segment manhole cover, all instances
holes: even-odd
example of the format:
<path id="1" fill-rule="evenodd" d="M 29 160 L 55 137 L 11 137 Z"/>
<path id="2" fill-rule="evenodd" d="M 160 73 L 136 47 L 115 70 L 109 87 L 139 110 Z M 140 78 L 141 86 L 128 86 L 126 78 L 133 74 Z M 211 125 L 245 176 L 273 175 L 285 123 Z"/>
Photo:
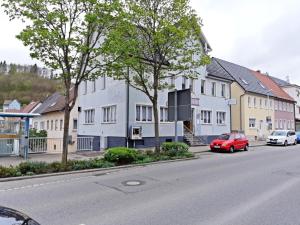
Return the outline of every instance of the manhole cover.
<path id="1" fill-rule="evenodd" d="M 144 181 L 136 180 L 130 180 L 122 182 L 123 185 L 128 186 L 139 186 L 145 184 L 145 182 Z"/>

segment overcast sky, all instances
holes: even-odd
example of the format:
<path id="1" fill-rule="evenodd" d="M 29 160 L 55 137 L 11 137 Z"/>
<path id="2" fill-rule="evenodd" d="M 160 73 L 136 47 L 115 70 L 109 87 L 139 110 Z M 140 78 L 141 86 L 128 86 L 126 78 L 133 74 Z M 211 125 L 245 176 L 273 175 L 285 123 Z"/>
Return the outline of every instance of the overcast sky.
<path id="1" fill-rule="evenodd" d="M 285 79 L 288 75 L 292 82 L 300 84 L 300 70 L 298 70 L 300 63 L 300 0 L 234 0 L 191 0 L 192 5 L 203 20 L 204 25 L 203 30 L 213 50 L 211 56 L 221 58 L 256 70 L 259 69 L 263 72 L 267 72 L 273 75 Z M 22 24 L 17 22 L 9 22 L 7 17 L 1 10 L 0 19 L 0 26 L 1 30 L 0 41 L 0 61 L 3 60 L 22 64 L 27 63 L 33 63 L 29 56 L 29 51 L 14 37 L 22 28 Z"/>

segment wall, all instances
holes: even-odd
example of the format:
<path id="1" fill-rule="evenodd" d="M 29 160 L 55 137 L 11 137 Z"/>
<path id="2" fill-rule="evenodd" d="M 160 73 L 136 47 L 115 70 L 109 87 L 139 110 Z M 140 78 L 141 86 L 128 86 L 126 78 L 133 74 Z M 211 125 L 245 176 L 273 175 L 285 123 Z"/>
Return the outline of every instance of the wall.
<path id="1" fill-rule="evenodd" d="M 234 130 L 243 130 L 245 129 L 243 125 L 245 124 L 243 122 L 241 125 L 241 117 L 244 113 L 244 109 L 242 106 L 243 103 L 240 101 L 242 101 L 241 96 L 242 96 L 246 93 L 245 92 L 237 82 L 233 82 L 231 85 L 231 97 L 237 100 L 237 104 L 231 106 L 231 129 Z"/>

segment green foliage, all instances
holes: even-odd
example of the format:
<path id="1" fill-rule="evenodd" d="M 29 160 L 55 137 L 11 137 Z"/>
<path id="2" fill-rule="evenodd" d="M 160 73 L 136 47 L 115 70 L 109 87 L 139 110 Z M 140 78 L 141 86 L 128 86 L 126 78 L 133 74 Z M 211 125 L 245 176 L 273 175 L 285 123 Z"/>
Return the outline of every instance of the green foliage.
<path id="1" fill-rule="evenodd" d="M 138 155 L 138 153 L 135 149 L 131 149 L 123 147 L 118 147 L 114 148 L 109 148 L 105 154 L 104 159 L 109 162 L 115 163 L 118 165 L 122 165 L 129 164 L 136 160 Z"/>
<path id="2" fill-rule="evenodd" d="M 38 131 L 39 130 L 32 128 L 34 129 L 30 129 L 29 132 L 29 137 L 47 137 L 47 132 L 46 130 L 42 130 Z"/>
<path id="3" fill-rule="evenodd" d="M 40 174 L 47 173 L 48 171 L 48 164 L 44 162 L 33 162 L 27 161 L 29 162 L 23 162 L 19 164 L 18 169 L 22 174 L 28 174 L 26 173 L 31 172 L 35 174 Z"/>
<path id="4" fill-rule="evenodd" d="M 51 94 L 57 91 L 61 91 L 61 86 L 57 80 L 52 80 L 45 78 L 29 73 L 17 73 L 13 74 L 5 75 L 0 75 L 0 103 L 7 99 L 17 99 L 23 104 L 27 104 L 32 101 L 42 101 Z"/>
<path id="5" fill-rule="evenodd" d="M 10 167 L 6 167 L 0 166 L 0 178 L 11 177 L 15 176 L 19 176 L 18 171 L 17 169 L 11 166 Z"/>
<path id="6" fill-rule="evenodd" d="M 162 153 L 169 156 L 173 157 L 175 156 L 179 156 L 183 155 L 187 153 L 189 149 L 189 146 L 187 144 L 180 142 L 166 142 L 161 145 L 161 147 Z"/>

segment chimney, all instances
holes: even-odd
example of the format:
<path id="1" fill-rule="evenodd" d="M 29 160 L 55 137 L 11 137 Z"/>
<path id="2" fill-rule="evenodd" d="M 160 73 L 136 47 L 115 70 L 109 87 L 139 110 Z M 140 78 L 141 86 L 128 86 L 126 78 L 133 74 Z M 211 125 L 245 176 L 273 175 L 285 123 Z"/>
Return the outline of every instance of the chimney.
<path id="1" fill-rule="evenodd" d="M 256 72 L 261 73 L 261 70 L 257 70 Z"/>

